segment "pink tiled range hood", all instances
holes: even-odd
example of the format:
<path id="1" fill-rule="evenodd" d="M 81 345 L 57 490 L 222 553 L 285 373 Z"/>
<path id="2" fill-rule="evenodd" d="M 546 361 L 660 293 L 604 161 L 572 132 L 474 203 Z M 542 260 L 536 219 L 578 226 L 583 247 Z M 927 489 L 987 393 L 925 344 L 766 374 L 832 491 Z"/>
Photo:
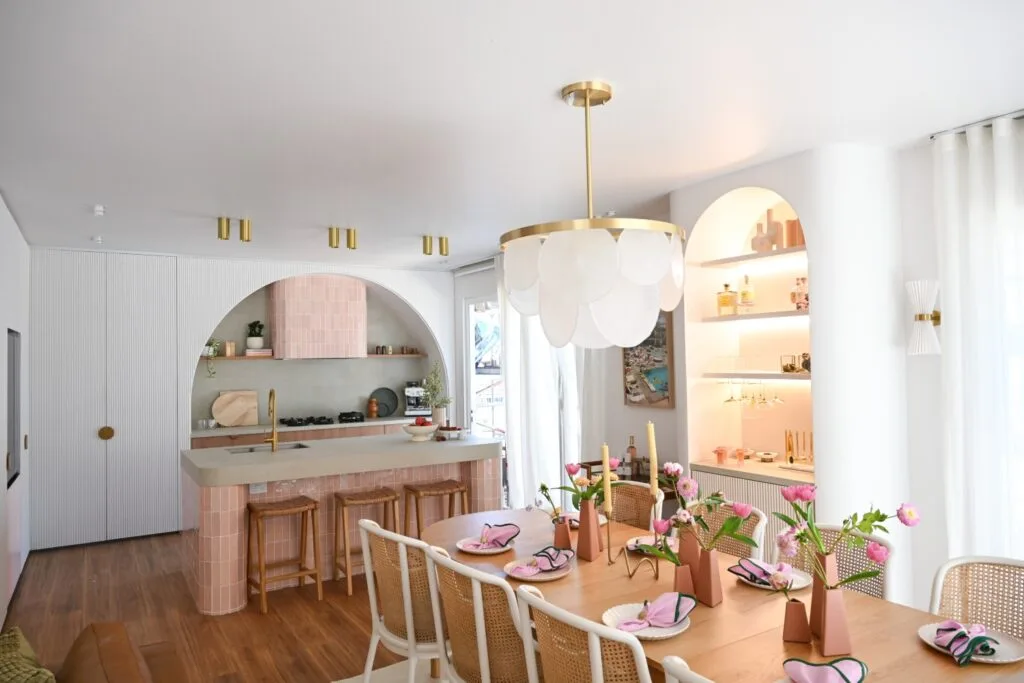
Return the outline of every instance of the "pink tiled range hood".
<path id="1" fill-rule="evenodd" d="M 365 283 L 358 279 L 335 275 L 313 275 L 287 278 L 270 285 L 268 309 L 271 342 L 274 350 L 274 357 L 280 359 L 344 358 L 367 357 L 367 316 Z"/>

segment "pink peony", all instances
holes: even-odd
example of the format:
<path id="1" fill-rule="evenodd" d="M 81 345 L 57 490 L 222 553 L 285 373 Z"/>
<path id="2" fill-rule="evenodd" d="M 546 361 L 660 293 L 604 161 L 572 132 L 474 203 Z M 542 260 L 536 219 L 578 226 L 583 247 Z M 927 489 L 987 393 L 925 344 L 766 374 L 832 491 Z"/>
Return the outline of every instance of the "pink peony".
<path id="1" fill-rule="evenodd" d="M 670 530 L 671 526 L 671 520 L 658 519 L 653 521 L 653 528 L 656 534 L 660 535 L 664 535 Z"/>
<path id="2" fill-rule="evenodd" d="M 682 498 L 688 501 L 696 499 L 698 496 L 699 487 L 698 483 L 695 479 L 688 477 L 682 477 L 677 484 L 677 491 Z"/>
<path id="3" fill-rule="evenodd" d="M 797 555 L 799 551 L 799 542 L 796 537 L 794 529 L 790 528 L 778 534 L 776 540 L 777 545 L 780 555 L 786 557 L 793 557 Z"/>
<path id="4" fill-rule="evenodd" d="M 816 487 L 812 484 L 805 484 L 796 487 L 796 495 L 799 500 L 807 502 L 814 501 L 816 496 Z"/>
<path id="5" fill-rule="evenodd" d="M 779 591 L 786 589 L 789 589 L 792 583 L 792 577 L 788 572 L 776 571 L 771 574 L 769 579 L 769 583 L 774 590 Z"/>
<path id="6" fill-rule="evenodd" d="M 677 477 L 681 476 L 683 472 L 683 468 L 680 464 L 673 462 L 667 462 L 663 464 L 663 471 L 666 476 L 673 477 Z"/>
<path id="7" fill-rule="evenodd" d="M 678 525 L 689 525 L 693 523 L 693 514 L 688 510 L 684 508 L 677 511 L 673 516 L 674 522 Z"/>
<path id="8" fill-rule="evenodd" d="M 565 470 L 570 477 L 575 477 L 579 473 L 581 469 L 581 465 L 578 463 L 569 463 L 565 465 Z"/>
<path id="9" fill-rule="evenodd" d="M 870 541 L 866 547 L 866 556 L 873 562 L 880 565 L 884 564 L 888 558 L 890 552 L 887 547 L 874 541 Z"/>
<path id="10" fill-rule="evenodd" d="M 733 502 L 732 507 L 734 514 L 743 519 L 745 519 L 749 517 L 753 510 L 752 505 L 740 502 Z"/>
<path id="11" fill-rule="evenodd" d="M 908 503 L 904 503 L 899 506 L 896 513 L 899 521 L 908 527 L 916 526 L 920 521 L 920 516 L 918 510 L 914 505 Z"/>
<path id="12" fill-rule="evenodd" d="M 792 486 L 788 487 L 783 487 L 781 490 L 781 494 L 786 501 L 791 503 L 796 501 L 798 497 L 797 494 L 797 486 Z"/>
<path id="13" fill-rule="evenodd" d="M 613 470 L 617 469 L 621 462 L 621 458 L 609 458 L 609 468 Z"/>

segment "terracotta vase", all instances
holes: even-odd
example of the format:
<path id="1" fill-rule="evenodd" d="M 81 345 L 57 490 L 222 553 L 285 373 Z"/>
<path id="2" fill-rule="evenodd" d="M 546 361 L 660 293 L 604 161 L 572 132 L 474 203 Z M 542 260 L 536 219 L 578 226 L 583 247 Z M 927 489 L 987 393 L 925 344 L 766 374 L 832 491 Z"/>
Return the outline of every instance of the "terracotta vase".
<path id="1" fill-rule="evenodd" d="M 694 533 L 682 529 L 678 529 L 677 534 L 679 545 L 678 550 L 678 554 L 681 564 L 688 566 L 692 577 L 696 577 L 699 569 L 701 549 L 697 538 Z"/>
<path id="2" fill-rule="evenodd" d="M 820 651 L 823 656 L 849 655 L 852 651 L 852 647 L 846 613 L 843 593 L 843 589 L 831 589 L 825 591 L 824 602 L 824 613 L 820 643 Z"/>
<path id="3" fill-rule="evenodd" d="M 570 529 L 570 524 L 568 520 L 563 519 L 554 523 L 554 536 L 553 547 L 560 549 L 572 549 Z"/>
<path id="4" fill-rule="evenodd" d="M 717 550 L 702 550 L 700 554 L 699 566 L 695 583 L 695 596 L 699 602 L 709 607 L 714 607 L 722 602 L 723 597 Z"/>
<path id="5" fill-rule="evenodd" d="M 824 583 L 818 575 L 817 571 L 812 571 L 813 577 L 810 617 L 810 628 L 813 635 L 821 638 L 823 626 L 825 595 L 827 591 Z M 834 554 L 824 555 L 816 553 L 818 565 L 824 568 L 829 585 L 835 585 L 839 579 L 836 558 Z"/>
<path id="6" fill-rule="evenodd" d="M 601 552 L 599 521 L 593 500 L 580 500 L 579 525 L 576 554 L 578 558 L 587 561 L 593 561 L 599 557 Z"/>
<path id="7" fill-rule="evenodd" d="M 684 564 L 675 567 L 674 576 L 674 582 L 673 591 L 690 595 L 694 595 L 694 586 L 691 571 L 689 566 Z"/>
<path id="8" fill-rule="evenodd" d="M 783 641 L 792 642 L 810 643 L 812 638 L 807 615 L 806 607 L 802 601 L 795 599 L 789 599 L 786 604 L 783 635 Z"/>

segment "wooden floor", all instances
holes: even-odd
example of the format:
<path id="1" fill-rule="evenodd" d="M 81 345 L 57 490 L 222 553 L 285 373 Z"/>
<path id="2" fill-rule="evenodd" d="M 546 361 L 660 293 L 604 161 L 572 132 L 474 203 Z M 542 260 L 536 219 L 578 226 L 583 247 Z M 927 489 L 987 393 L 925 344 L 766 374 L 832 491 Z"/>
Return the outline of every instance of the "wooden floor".
<path id="1" fill-rule="evenodd" d="M 253 602 L 237 614 L 214 617 L 198 615 L 185 582 L 178 551 L 179 535 L 175 534 L 34 553 L 30 554 L 5 625 L 21 627 L 46 667 L 57 669 L 81 628 L 94 621 L 123 621 L 137 645 L 164 640 L 174 642 L 194 683 L 217 682 L 251 682 L 326 683 L 361 673 L 368 649 L 370 617 L 365 582 L 358 576 L 354 596 L 345 596 L 343 582 L 324 581 L 324 602 L 318 604 L 314 587 L 282 589 L 269 594 L 270 615 L 260 616 Z M 374 665 L 379 668 L 400 660 L 380 647 Z"/>

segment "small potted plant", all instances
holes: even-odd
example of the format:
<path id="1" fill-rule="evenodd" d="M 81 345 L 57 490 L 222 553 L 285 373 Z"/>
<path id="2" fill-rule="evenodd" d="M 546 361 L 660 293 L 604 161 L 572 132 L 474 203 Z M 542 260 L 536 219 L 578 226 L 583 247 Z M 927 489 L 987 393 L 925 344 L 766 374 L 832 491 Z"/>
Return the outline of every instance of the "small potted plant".
<path id="1" fill-rule="evenodd" d="M 261 321 L 257 320 L 247 324 L 248 329 L 246 343 L 247 349 L 264 349 L 264 339 L 263 337 L 264 325 Z"/>
<path id="2" fill-rule="evenodd" d="M 220 348 L 223 342 L 219 339 L 211 337 L 207 342 L 204 348 L 203 355 L 206 361 L 208 377 L 213 378 L 216 374 L 215 366 L 212 359 L 219 355 Z"/>
<path id="3" fill-rule="evenodd" d="M 446 423 L 446 408 L 451 404 L 452 400 L 445 392 L 440 361 L 435 361 L 428 375 L 423 381 L 423 400 L 432 410 L 432 422 L 443 427 Z"/>

